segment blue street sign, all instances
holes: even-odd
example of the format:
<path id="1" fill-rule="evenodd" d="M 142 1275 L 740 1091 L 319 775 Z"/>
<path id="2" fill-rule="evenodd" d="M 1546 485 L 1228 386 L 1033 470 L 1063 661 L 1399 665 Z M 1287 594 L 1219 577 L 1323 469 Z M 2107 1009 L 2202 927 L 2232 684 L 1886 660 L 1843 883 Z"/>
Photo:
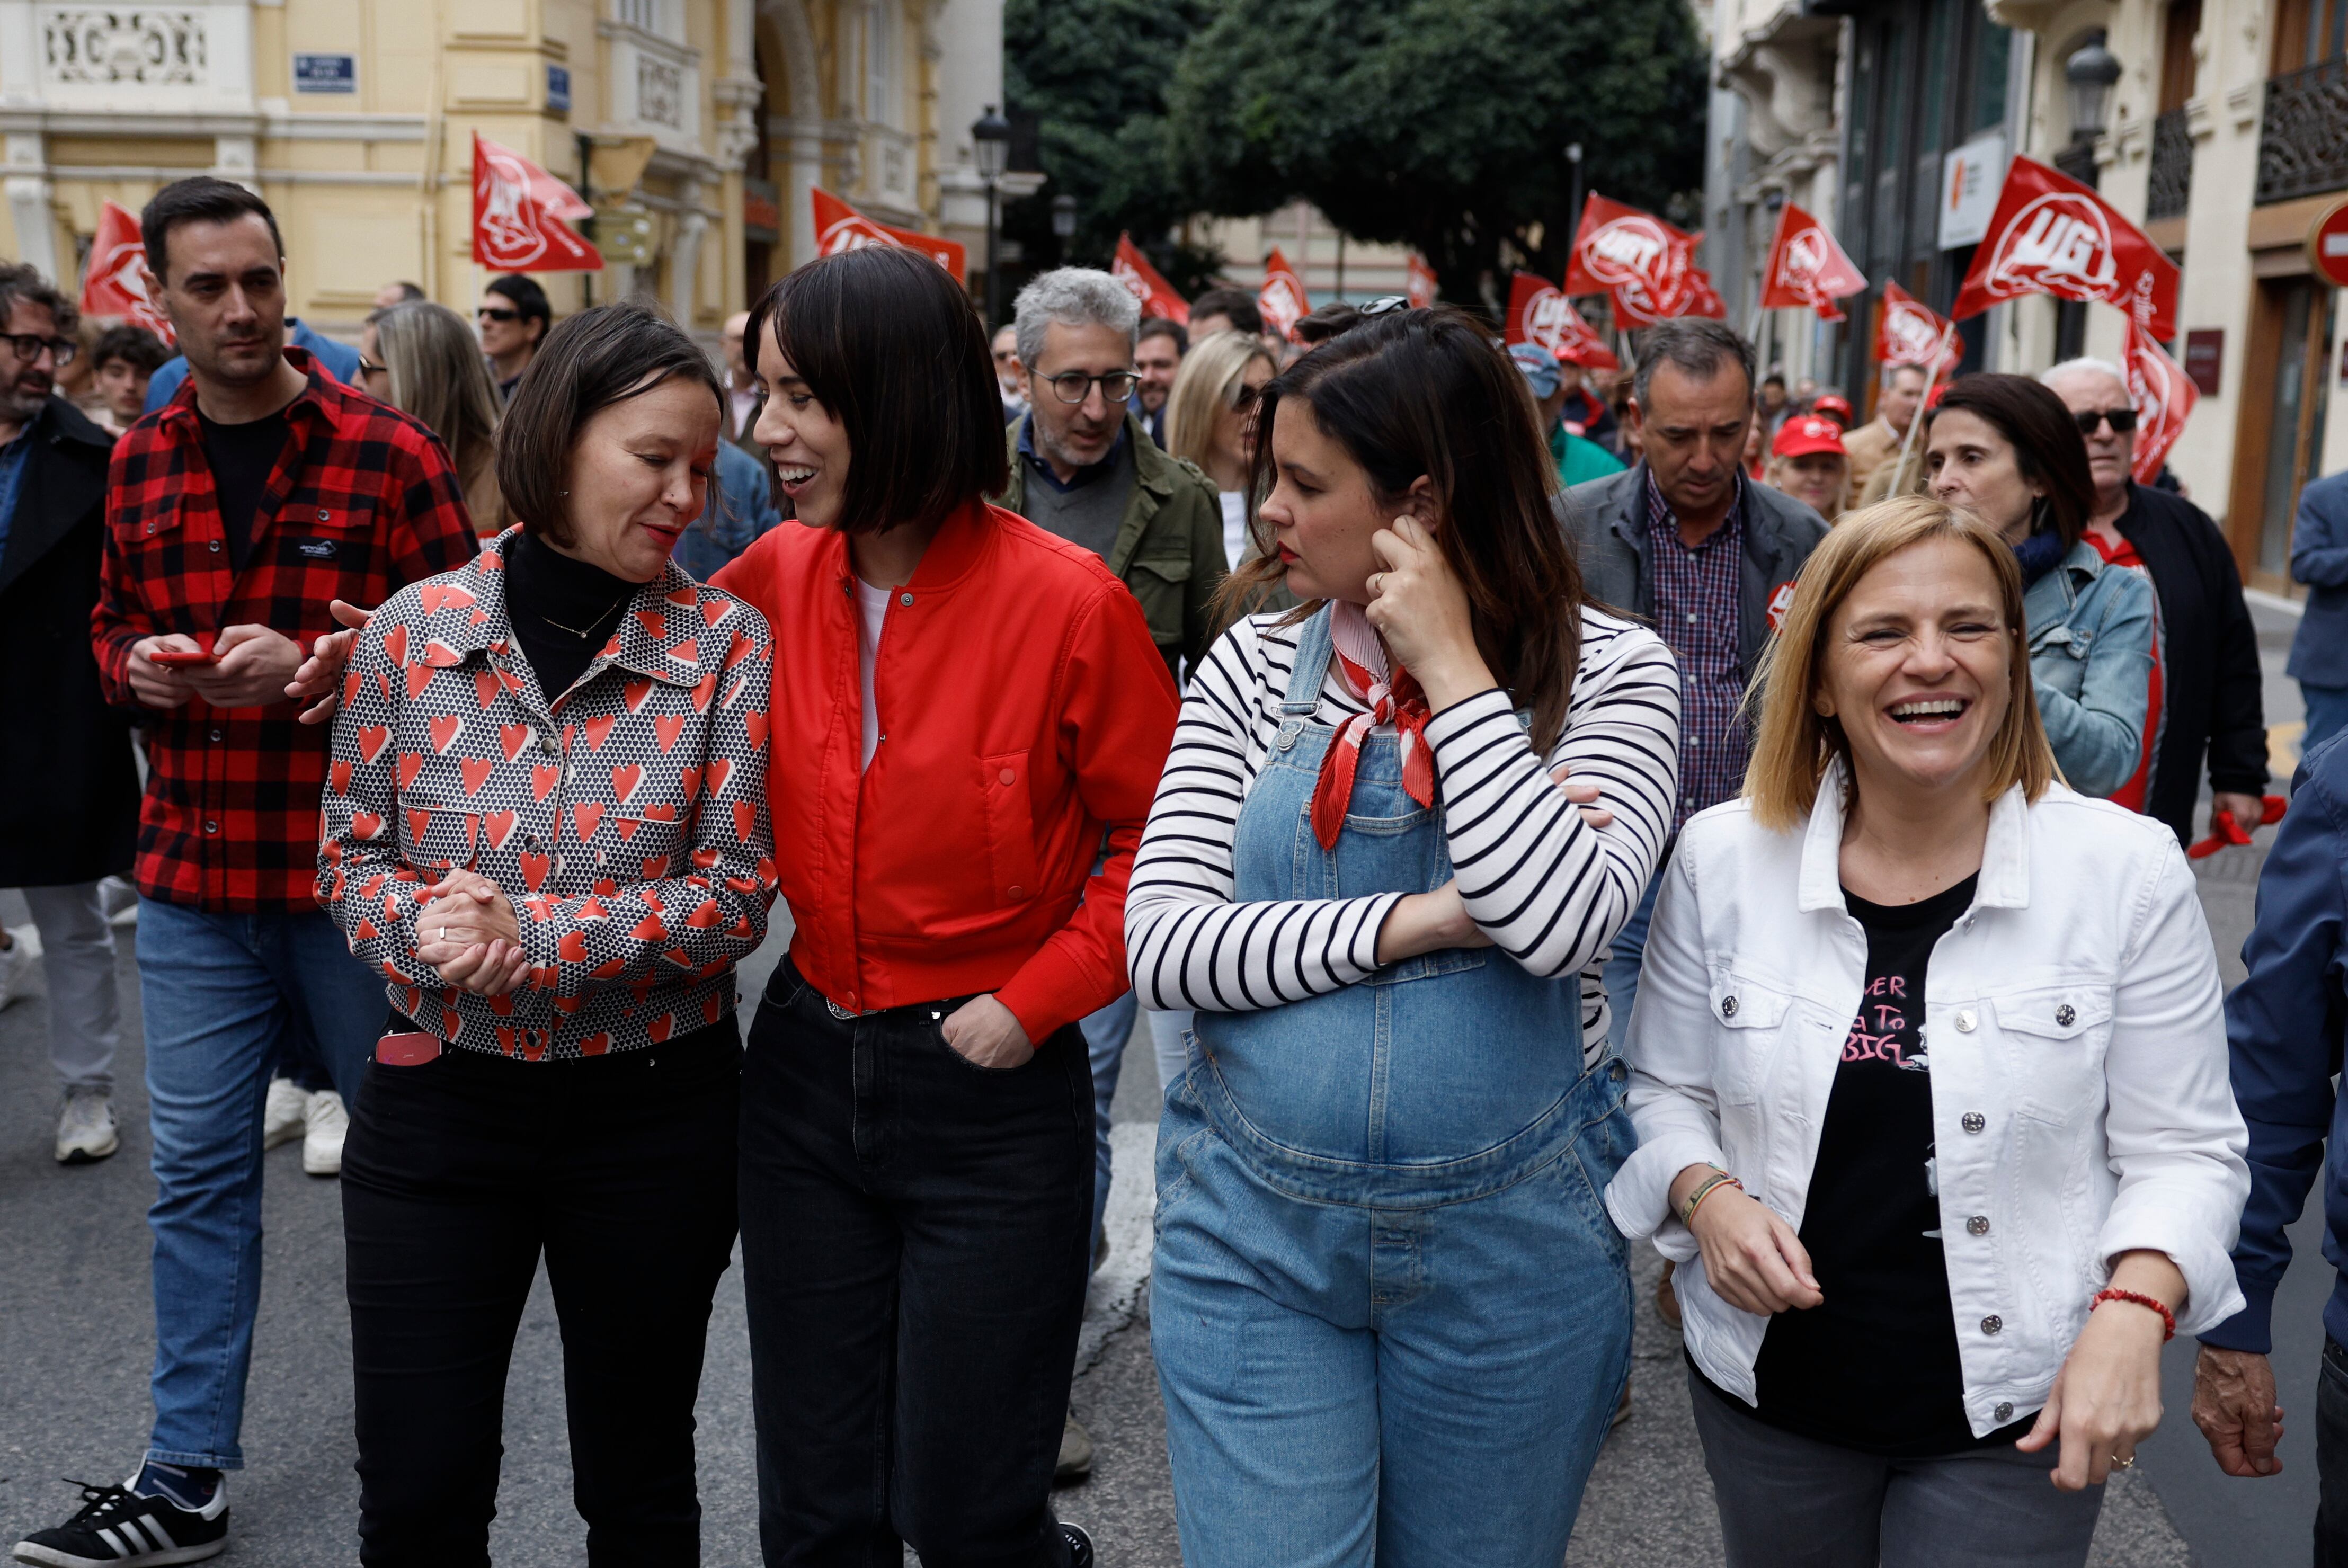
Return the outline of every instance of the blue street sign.
<path id="1" fill-rule="evenodd" d="M 571 76 L 567 67 L 549 62 L 546 66 L 546 107 L 551 111 L 567 114 L 571 109 Z"/>
<path id="2" fill-rule="evenodd" d="M 293 77 L 294 91 L 304 94 L 351 94 L 355 92 L 355 58 L 354 55 L 335 53 L 295 53 L 293 57 Z"/>

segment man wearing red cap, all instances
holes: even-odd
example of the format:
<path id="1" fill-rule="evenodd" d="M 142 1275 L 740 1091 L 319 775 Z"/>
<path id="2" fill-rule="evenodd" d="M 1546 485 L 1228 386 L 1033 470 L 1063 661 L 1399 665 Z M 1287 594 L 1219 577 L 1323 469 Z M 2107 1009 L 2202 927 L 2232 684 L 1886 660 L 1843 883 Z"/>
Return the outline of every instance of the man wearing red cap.
<path id="1" fill-rule="evenodd" d="M 1831 523 L 1849 505 L 1849 461 L 1840 428 L 1831 418 L 1813 414 L 1788 417 L 1781 425 L 1773 442 L 1765 482 L 1809 507 Z"/>
<path id="2" fill-rule="evenodd" d="M 1855 421 L 1855 413 L 1849 401 L 1838 393 L 1829 391 L 1817 395 L 1812 398 L 1809 407 L 1812 414 L 1833 420 L 1840 430 L 1849 431 Z"/>

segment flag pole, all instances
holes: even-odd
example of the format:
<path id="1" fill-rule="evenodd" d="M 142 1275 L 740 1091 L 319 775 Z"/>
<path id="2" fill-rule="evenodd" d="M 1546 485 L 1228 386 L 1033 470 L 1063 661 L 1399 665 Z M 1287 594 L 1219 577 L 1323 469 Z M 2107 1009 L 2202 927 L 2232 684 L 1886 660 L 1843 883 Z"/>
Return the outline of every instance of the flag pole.
<path id="1" fill-rule="evenodd" d="M 1950 337 L 1956 328 L 1952 321 L 1937 340 L 1931 362 L 1927 367 L 1927 379 L 1903 439 L 1895 472 L 1894 484 L 1903 490 L 1907 483 L 1907 468 L 1917 432 L 1922 423 L 1932 389 L 1938 379 L 1941 366 L 1946 356 Z"/>

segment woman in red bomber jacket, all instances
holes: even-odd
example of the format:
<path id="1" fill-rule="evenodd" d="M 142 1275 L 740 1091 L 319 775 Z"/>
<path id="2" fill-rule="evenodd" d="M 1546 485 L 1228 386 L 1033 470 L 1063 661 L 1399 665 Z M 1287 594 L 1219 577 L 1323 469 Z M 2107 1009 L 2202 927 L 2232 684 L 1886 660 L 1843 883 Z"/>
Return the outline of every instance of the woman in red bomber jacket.
<path id="1" fill-rule="evenodd" d="M 981 500 L 1005 483 L 999 405 L 983 330 L 963 291 L 918 252 L 874 248 L 821 259 L 777 284 L 751 315 L 745 352 L 767 397 L 757 428 L 801 524 L 767 533 L 715 579 L 775 627 L 768 799 L 795 935 L 752 1024 L 742 1088 L 740 1218 L 757 1419 L 762 1542 L 768 1563 L 894 1562 L 901 1538 L 928 1561 L 1086 1568 L 1091 1545 L 1048 1506 L 1087 1275 L 1094 1166 L 1090 1068 L 1076 1022 L 1126 989 L 1122 914 L 1128 872 L 1177 719 L 1176 697 L 1137 603 L 1094 555 Z"/>

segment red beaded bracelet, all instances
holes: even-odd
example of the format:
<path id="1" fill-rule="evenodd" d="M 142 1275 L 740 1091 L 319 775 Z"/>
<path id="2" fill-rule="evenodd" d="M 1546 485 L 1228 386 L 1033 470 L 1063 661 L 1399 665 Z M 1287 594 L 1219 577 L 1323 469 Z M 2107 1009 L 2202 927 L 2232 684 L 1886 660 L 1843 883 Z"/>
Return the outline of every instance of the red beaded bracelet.
<path id="1" fill-rule="evenodd" d="M 2174 1338 L 2177 1331 L 2174 1314 L 2167 1305 L 2149 1295 L 2119 1288 L 2106 1288 L 2091 1298 L 2090 1312 L 2106 1301 L 2119 1301 L 2137 1305 L 2156 1312 L 2165 1324 L 2164 1343 Z"/>

